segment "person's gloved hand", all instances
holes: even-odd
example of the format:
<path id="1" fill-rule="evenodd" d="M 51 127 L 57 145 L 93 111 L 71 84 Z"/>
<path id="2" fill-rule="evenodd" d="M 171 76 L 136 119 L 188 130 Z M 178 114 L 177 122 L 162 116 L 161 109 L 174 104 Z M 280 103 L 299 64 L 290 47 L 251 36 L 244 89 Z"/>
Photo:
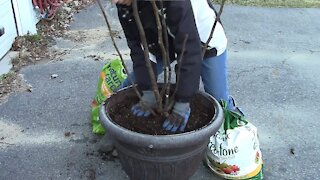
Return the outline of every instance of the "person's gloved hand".
<path id="1" fill-rule="evenodd" d="M 191 110 L 190 107 L 190 103 L 188 103 L 176 102 L 173 108 L 172 112 L 164 122 L 163 124 L 163 128 L 168 131 L 175 132 L 178 130 L 178 131 L 182 132 L 184 131 L 190 115 Z"/>
<path id="2" fill-rule="evenodd" d="M 146 117 L 150 115 L 151 113 L 148 109 L 143 106 L 141 100 L 140 102 L 132 106 L 131 110 L 134 115 L 138 116 L 142 116 Z M 141 99 L 145 104 L 146 105 L 151 108 L 155 107 L 156 103 L 156 100 L 153 92 L 151 91 L 143 91 L 143 95 Z"/>

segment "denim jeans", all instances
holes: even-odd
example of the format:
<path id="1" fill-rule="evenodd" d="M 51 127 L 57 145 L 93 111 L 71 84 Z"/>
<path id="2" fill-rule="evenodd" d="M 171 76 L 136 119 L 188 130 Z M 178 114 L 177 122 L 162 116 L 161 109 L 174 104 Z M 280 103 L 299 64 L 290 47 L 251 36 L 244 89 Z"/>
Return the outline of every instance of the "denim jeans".
<path id="1" fill-rule="evenodd" d="M 216 100 L 221 101 L 219 100 L 224 100 L 228 102 L 228 109 L 232 110 L 233 109 L 235 108 L 232 99 L 229 95 L 227 76 L 227 67 L 226 63 L 227 59 L 227 51 L 225 51 L 225 52 L 218 56 L 207 58 L 203 60 L 201 70 L 201 77 L 204 87 L 205 92 L 206 92 L 213 96 Z M 163 70 L 163 65 L 161 60 L 157 64 L 157 75 L 161 74 Z M 127 78 L 122 84 L 120 88 L 125 87 L 131 85 L 131 84 Z M 133 81 L 135 81 L 135 77 L 133 71 L 129 76 L 131 77 Z"/>
<path id="2" fill-rule="evenodd" d="M 205 92 L 206 92 L 213 96 L 216 100 L 221 101 L 219 100 L 224 100 L 228 102 L 228 108 L 230 109 L 234 108 L 231 106 L 234 104 L 228 101 L 232 101 L 229 98 L 229 93 L 227 77 L 227 51 L 225 51 L 225 52 L 218 56 L 207 58 L 203 60 L 201 70 L 201 77 L 204 87 Z"/>

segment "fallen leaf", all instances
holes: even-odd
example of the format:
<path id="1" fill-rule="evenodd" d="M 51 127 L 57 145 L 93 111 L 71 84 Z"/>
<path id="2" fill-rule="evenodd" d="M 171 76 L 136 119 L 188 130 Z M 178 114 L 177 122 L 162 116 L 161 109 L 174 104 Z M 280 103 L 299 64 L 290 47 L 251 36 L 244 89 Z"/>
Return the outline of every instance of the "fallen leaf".
<path id="1" fill-rule="evenodd" d="M 64 136 L 65 134 L 65 137 L 68 137 L 72 134 L 69 132 L 65 132 Z"/>
<path id="2" fill-rule="evenodd" d="M 290 149 L 291 154 L 295 155 L 293 154 L 295 154 L 295 149 L 293 148 Z"/>

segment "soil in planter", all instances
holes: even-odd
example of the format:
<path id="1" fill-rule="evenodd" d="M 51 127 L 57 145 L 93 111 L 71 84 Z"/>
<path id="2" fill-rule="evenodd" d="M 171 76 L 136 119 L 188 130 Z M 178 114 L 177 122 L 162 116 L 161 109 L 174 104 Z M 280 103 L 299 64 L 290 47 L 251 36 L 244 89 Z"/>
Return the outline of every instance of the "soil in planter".
<path id="1" fill-rule="evenodd" d="M 155 116 L 151 115 L 148 117 L 137 117 L 132 114 L 130 110 L 132 106 L 138 102 L 138 98 L 129 98 L 121 103 L 117 104 L 110 108 L 109 114 L 112 120 L 117 124 L 129 130 L 145 134 L 156 135 L 165 135 L 174 134 L 164 130 L 162 127 L 163 121 L 164 123 L 165 117 L 163 116 Z M 215 111 L 214 109 L 206 107 L 203 103 L 199 102 L 203 100 L 203 97 L 196 96 L 191 103 L 191 114 L 185 130 L 187 132 L 199 129 L 205 126 L 211 121 Z"/>

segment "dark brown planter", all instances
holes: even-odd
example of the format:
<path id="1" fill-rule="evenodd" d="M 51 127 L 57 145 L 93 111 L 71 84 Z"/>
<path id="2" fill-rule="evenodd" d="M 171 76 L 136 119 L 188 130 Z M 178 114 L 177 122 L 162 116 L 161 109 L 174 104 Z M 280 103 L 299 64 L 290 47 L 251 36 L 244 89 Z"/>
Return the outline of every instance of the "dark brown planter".
<path id="1" fill-rule="evenodd" d="M 129 97 L 133 97 L 136 96 L 131 88 L 125 88 L 107 100 L 100 110 L 100 119 L 104 127 L 113 139 L 116 148 L 118 152 L 120 161 L 124 170 L 132 180 L 187 180 L 196 172 L 203 158 L 210 136 L 217 132 L 223 121 L 223 112 L 217 100 L 205 93 L 199 92 L 196 98 L 207 107 L 215 111 L 215 114 L 210 123 L 206 126 L 200 129 L 190 132 L 171 135 L 150 135 L 134 132 L 126 129 L 114 123 L 110 118 L 108 112 L 111 107 L 116 104 L 121 103 Z"/>

